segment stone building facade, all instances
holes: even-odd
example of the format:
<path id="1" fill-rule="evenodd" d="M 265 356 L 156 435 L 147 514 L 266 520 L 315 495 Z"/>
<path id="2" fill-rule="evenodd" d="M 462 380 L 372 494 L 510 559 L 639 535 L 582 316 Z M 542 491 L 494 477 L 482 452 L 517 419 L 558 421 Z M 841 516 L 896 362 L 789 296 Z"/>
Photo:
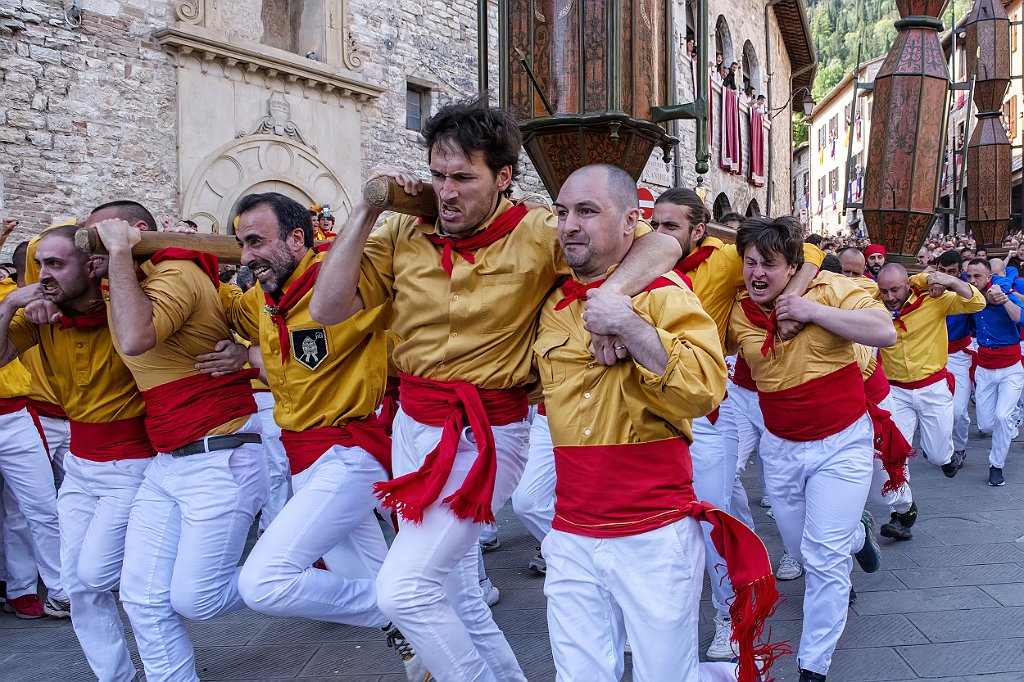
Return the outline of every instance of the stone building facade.
<path id="1" fill-rule="evenodd" d="M 0 213 L 22 220 L 3 253 L 29 234 L 112 198 L 137 198 L 160 216 L 191 217 L 205 231 L 228 233 L 230 209 L 238 198 L 249 191 L 279 190 L 304 202 L 328 202 L 343 219 L 371 166 L 384 163 L 423 169 L 425 158 L 415 124 L 445 102 L 477 93 L 477 3 L 470 0 L 405 0 L 397 4 L 369 0 L 87 0 L 80 18 L 65 12 L 73 3 L 56 0 L 0 0 Z M 752 60 L 762 92 L 771 93 L 779 124 L 769 135 L 773 156 L 771 191 L 750 187 L 742 178 L 717 175 L 714 150 L 708 202 L 725 193 L 741 212 L 754 199 L 761 210 L 789 211 L 789 100 L 800 81 L 813 76 L 813 51 L 801 0 L 781 0 L 765 13 L 763 2 L 711 0 L 712 54 L 719 45 L 730 58 Z M 694 124 L 680 121 L 679 172 L 654 163 L 644 179 L 693 185 Z M 689 60 L 682 57 L 687 26 L 692 26 L 692 8 L 680 0 L 668 0 L 675 5 L 679 101 L 692 97 Z M 497 102 L 497 1 L 490 1 L 490 98 Z M 522 186 L 527 192 L 541 188 L 526 162 Z"/>

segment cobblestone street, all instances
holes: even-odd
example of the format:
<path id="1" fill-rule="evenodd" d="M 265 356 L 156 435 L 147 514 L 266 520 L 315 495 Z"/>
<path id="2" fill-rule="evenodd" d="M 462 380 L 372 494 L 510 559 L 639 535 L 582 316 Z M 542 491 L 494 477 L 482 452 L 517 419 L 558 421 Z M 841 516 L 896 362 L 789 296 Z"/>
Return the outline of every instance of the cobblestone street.
<path id="1" fill-rule="evenodd" d="M 1018 682 L 1024 678 L 1024 474 L 1021 470 L 1021 443 L 1013 444 L 1007 466 L 1007 486 L 995 489 L 986 485 L 988 439 L 978 439 L 974 428 L 966 467 L 951 481 L 924 460 L 912 462 L 913 489 L 921 511 L 912 541 L 898 544 L 883 538 L 883 569 L 871 576 L 855 571 L 853 581 L 860 598 L 852 609 L 829 676 L 830 682 L 862 682 L 916 680 Z M 190 624 L 202 680 L 334 680 L 354 682 L 400 682 L 405 679 L 396 656 L 378 633 L 363 629 L 302 620 L 270 618 L 246 610 L 214 621 Z M 525 568 L 534 551 L 534 541 L 507 507 L 499 517 L 500 548 L 485 555 L 489 575 L 502 594 L 494 616 L 508 637 L 530 681 L 554 680 L 546 629 L 542 581 Z M 25 622 L 7 613 L 0 616 L 0 669 L 4 680 L 93 680 L 69 622 L 47 619 Z M 797 648 L 804 579 L 779 584 L 787 599 L 772 621 L 773 640 L 788 639 Z M 774 524 L 756 504 L 761 492 L 755 466 L 749 468 L 747 486 L 758 527 L 776 563 L 782 551 Z M 713 615 L 706 588 L 701 623 L 701 644 L 704 649 L 714 633 Z M 797 678 L 795 656 L 782 657 L 774 670 L 777 680 L 791 682 Z M 883 509 L 872 507 L 878 525 L 888 518 Z"/>

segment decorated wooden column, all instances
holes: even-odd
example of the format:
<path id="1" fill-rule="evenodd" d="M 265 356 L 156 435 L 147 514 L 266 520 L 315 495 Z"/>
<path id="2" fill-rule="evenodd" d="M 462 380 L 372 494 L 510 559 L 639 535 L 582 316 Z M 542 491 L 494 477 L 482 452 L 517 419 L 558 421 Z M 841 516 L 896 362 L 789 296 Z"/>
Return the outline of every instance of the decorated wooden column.
<path id="1" fill-rule="evenodd" d="M 967 152 L 966 224 L 980 246 L 999 246 L 1009 230 L 1011 210 L 1012 147 L 1000 118 L 1002 104 L 1010 79 L 1009 19 L 1001 0 L 976 0 L 972 11 L 966 21 L 966 51 L 969 66 L 978 57 L 975 75 L 974 100 L 977 110 L 977 122 L 969 141 Z"/>
<path id="2" fill-rule="evenodd" d="M 942 28 L 941 15 L 948 0 L 896 0 L 902 18 L 896 22 L 897 38 L 874 80 L 874 99 L 867 167 L 865 172 L 863 212 L 871 241 L 884 245 L 892 258 L 913 259 L 934 220 L 944 151 L 943 143 L 948 111 L 948 70 L 938 34 Z"/>
<path id="3" fill-rule="evenodd" d="M 666 0 L 505 0 L 506 11 L 502 12 L 502 103 L 518 117 L 524 136 L 524 146 L 549 193 L 556 195 L 563 181 L 577 168 L 592 163 L 616 163 L 638 180 L 655 146 L 662 147 L 668 162 L 668 149 L 679 141 L 651 120 L 652 109 L 667 102 L 669 91 L 668 38 L 671 34 Z"/>

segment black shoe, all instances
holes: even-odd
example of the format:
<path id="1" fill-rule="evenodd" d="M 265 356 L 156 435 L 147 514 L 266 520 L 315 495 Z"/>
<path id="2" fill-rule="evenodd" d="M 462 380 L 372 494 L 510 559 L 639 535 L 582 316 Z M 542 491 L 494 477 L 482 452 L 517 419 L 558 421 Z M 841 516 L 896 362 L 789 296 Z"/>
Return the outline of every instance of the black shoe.
<path id="1" fill-rule="evenodd" d="M 955 477 L 959 469 L 955 457 L 950 459 L 949 463 L 941 465 L 941 469 L 943 473 L 947 478 L 951 478 Z"/>
<path id="2" fill-rule="evenodd" d="M 899 515 L 893 512 L 890 517 L 890 521 L 880 526 L 880 534 L 885 537 L 900 541 L 904 541 L 912 539 L 913 535 L 909 527 L 904 526 L 899 519 Z"/>
<path id="3" fill-rule="evenodd" d="M 802 669 L 800 669 L 800 675 L 799 682 L 826 682 L 826 676 L 822 674 Z"/>
<path id="4" fill-rule="evenodd" d="M 1001 468 L 994 467 L 990 466 L 989 473 L 988 484 L 991 486 L 1001 486 L 1005 485 L 1005 482 Z"/>
<path id="5" fill-rule="evenodd" d="M 849 605 L 852 606 L 857 602 L 857 594 L 851 585 L 849 596 Z"/>
<path id="6" fill-rule="evenodd" d="M 957 462 L 957 468 L 962 469 L 964 465 L 966 458 L 966 450 L 962 450 L 958 451 L 954 451 L 953 457 L 953 461 Z"/>
<path id="7" fill-rule="evenodd" d="M 854 555 L 863 571 L 866 573 L 873 573 L 880 569 L 880 550 L 874 532 L 874 525 L 873 518 L 868 511 L 863 511 L 861 521 L 865 528 L 865 533 L 864 546 Z"/>

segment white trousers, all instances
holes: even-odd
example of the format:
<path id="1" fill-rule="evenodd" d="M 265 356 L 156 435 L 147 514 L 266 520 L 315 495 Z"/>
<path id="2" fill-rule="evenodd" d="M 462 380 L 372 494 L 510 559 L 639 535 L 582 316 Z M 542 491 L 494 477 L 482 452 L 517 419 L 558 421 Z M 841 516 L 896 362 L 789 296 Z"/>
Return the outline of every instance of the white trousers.
<path id="1" fill-rule="evenodd" d="M 730 511 L 730 503 L 737 472 L 736 460 L 731 458 L 737 452 L 726 446 L 724 437 L 705 416 L 692 421 L 693 441 L 690 449 L 693 471 L 693 487 L 697 498 L 707 502 L 727 513 Z M 713 604 L 720 615 L 727 616 L 734 594 L 727 573 L 725 561 L 717 551 L 711 539 L 711 526 L 707 523 L 703 529 L 705 553 L 705 566 L 710 581 Z"/>
<path id="2" fill-rule="evenodd" d="M 798 655 L 799 667 L 822 674 L 828 673 L 832 655 L 846 624 L 853 554 L 864 546 L 864 529 L 860 521 L 872 480 L 873 433 L 870 418 L 866 415 L 842 431 L 819 441 L 805 442 L 788 441 L 767 432 L 764 437 L 764 471 L 775 519 L 787 549 L 806 569 L 802 632 Z"/>
<path id="3" fill-rule="evenodd" d="M 523 475 L 512 495 L 512 504 L 514 512 L 538 542 L 542 542 L 551 529 L 554 513 L 556 478 L 553 448 L 547 415 L 537 414 L 532 421 L 529 434 L 529 454 Z"/>
<path id="4" fill-rule="evenodd" d="M 883 495 L 882 488 L 889 480 L 889 475 L 885 470 L 880 458 L 874 457 L 872 461 L 873 465 L 873 473 L 869 499 L 878 504 L 888 505 L 891 511 L 899 513 L 906 513 L 913 504 L 913 498 L 909 482 L 909 467 L 905 465 L 904 471 L 908 482 L 897 491 L 888 493 Z M 890 394 L 878 404 L 881 408 L 891 413 L 895 408 Z"/>
<path id="5" fill-rule="evenodd" d="M 400 528 L 377 578 L 378 605 L 383 613 L 400 628 L 428 669 L 440 680 L 466 682 L 520 682 L 526 679 L 506 639 L 495 623 L 480 588 L 478 542 L 483 525 L 457 518 L 441 500 L 459 489 L 477 456 L 477 443 L 469 427 L 461 435 L 453 470 L 437 501 L 426 510 L 421 524 L 400 521 Z M 510 497 L 523 472 L 527 457 L 528 423 L 524 421 L 492 428 L 497 455 L 497 469 L 492 508 L 496 513 Z M 393 428 L 393 472 L 396 477 L 417 470 L 440 439 L 442 428 L 420 424 L 399 410 Z"/>
<path id="6" fill-rule="evenodd" d="M 239 590 L 246 604 L 255 611 L 276 616 L 294 616 L 345 624 L 383 628 L 389 621 L 377 608 L 375 581 L 387 552 L 387 545 L 374 513 L 373 484 L 387 478 L 386 472 L 374 457 L 361 448 L 333 446 L 308 468 L 293 477 L 294 495 L 256 543 L 239 576 Z M 315 568 L 311 564 L 331 551 L 330 572 Z"/>
<path id="7" fill-rule="evenodd" d="M 0 507 L 0 530 L 2 537 L 0 544 L 0 578 L 6 583 L 6 597 L 13 599 L 29 594 L 37 594 L 38 571 L 33 556 L 32 541 L 27 522 L 16 501 L 9 487 L 3 485 L 2 503 Z"/>
<path id="8" fill-rule="evenodd" d="M 741 477 L 751 455 L 759 449 L 759 443 L 765 430 L 762 416 L 756 391 L 752 391 L 729 382 L 727 396 L 720 406 L 720 416 L 715 426 L 724 438 L 725 446 L 728 452 L 727 457 L 736 461 L 737 471 L 733 485 L 730 503 L 730 514 L 752 529 L 754 525 L 747 494 L 742 483 Z"/>
<path id="9" fill-rule="evenodd" d="M 52 598 L 68 600 L 60 580 L 60 540 L 53 470 L 32 417 L 26 409 L 0 416 L 0 473 L 27 522 L 37 569 Z"/>
<path id="10" fill-rule="evenodd" d="M 913 444 L 915 431 L 920 423 L 920 445 L 932 465 L 939 466 L 949 463 L 952 459 L 953 449 L 952 437 L 954 408 L 952 395 L 945 380 L 921 388 L 909 389 L 892 386 L 890 393 L 893 407 L 892 416 L 898 428 L 909 443 Z"/>
<path id="11" fill-rule="evenodd" d="M 268 491 L 267 500 L 261 511 L 259 526 L 261 532 L 266 530 L 288 501 L 292 493 L 292 480 L 288 458 L 281 440 L 281 429 L 277 424 L 273 415 L 275 403 L 272 393 L 268 391 L 257 391 L 254 395 L 258 408 L 258 414 L 262 428 L 262 439 L 268 470 Z"/>
<path id="12" fill-rule="evenodd" d="M 990 466 L 1000 468 L 1004 466 L 1010 444 L 1017 431 L 1012 415 L 1024 387 L 1024 370 L 1018 362 L 1009 367 L 998 369 L 986 369 L 979 366 L 976 371 L 976 411 L 979 429 L 992 434 L 989 457 Z"/>
<path id="13" fill-rule="evenodd" d="M 698 678 L 698 627 L 704 545 L 698 522 L 690 517 L 639 535 L 608 539 L 599 539 L 553 530 L 541 545 L 548 566 L 544 588 L 552 653 L 559 682 L 616 682 L 622 677 L 624 648 L 627 637 L 633 653 L 633 679 L 639 682 L 696 682 Z"/>
<path id="14" fill-rule="evenodd" d="M 267 469 L 262 444 L 246 444 L 237 448 L 181 457 L 160 453 L 153 459 L 132 505 L 126 537 L 121 592 L 122 603 L 130 619 L 148 682 L 197 682 L 193 647 L 181 618 L 205 620 L 245 607 L 237 588 L 238 565 L 250 527 L 267 494 Z M 259 420 L 254 414 L 240 432 L 259 433 Z"/>
<path id="15" fill-rule="evenodd" d="M 95 462 L 77 457 L 72 453 L 64 459 L 65 477 L 58 498 L 61 538 L 62 579 L 70 598 L 74 630 L 93 672 L 100 682 L 132 682 L 137 674 L 130 657 L 116 600 L 112 593 L 120 581 L 128 520 L 132 503 L 151 459 L 136 459 L 107 462 Z"/>
<path id="16" fill-rule="evenodd" d="M 953 398 L 953 422 L 952 439 L 954 452 L 965 450 L 967 446 L 970 423 L 969 408 L 970 398 L 973 388 L 970 376 L 970 369 L 972 362 L 971 356 L 963 350 L 947 355 L 947 371 L 955 377 L 955 388 Z"/>

